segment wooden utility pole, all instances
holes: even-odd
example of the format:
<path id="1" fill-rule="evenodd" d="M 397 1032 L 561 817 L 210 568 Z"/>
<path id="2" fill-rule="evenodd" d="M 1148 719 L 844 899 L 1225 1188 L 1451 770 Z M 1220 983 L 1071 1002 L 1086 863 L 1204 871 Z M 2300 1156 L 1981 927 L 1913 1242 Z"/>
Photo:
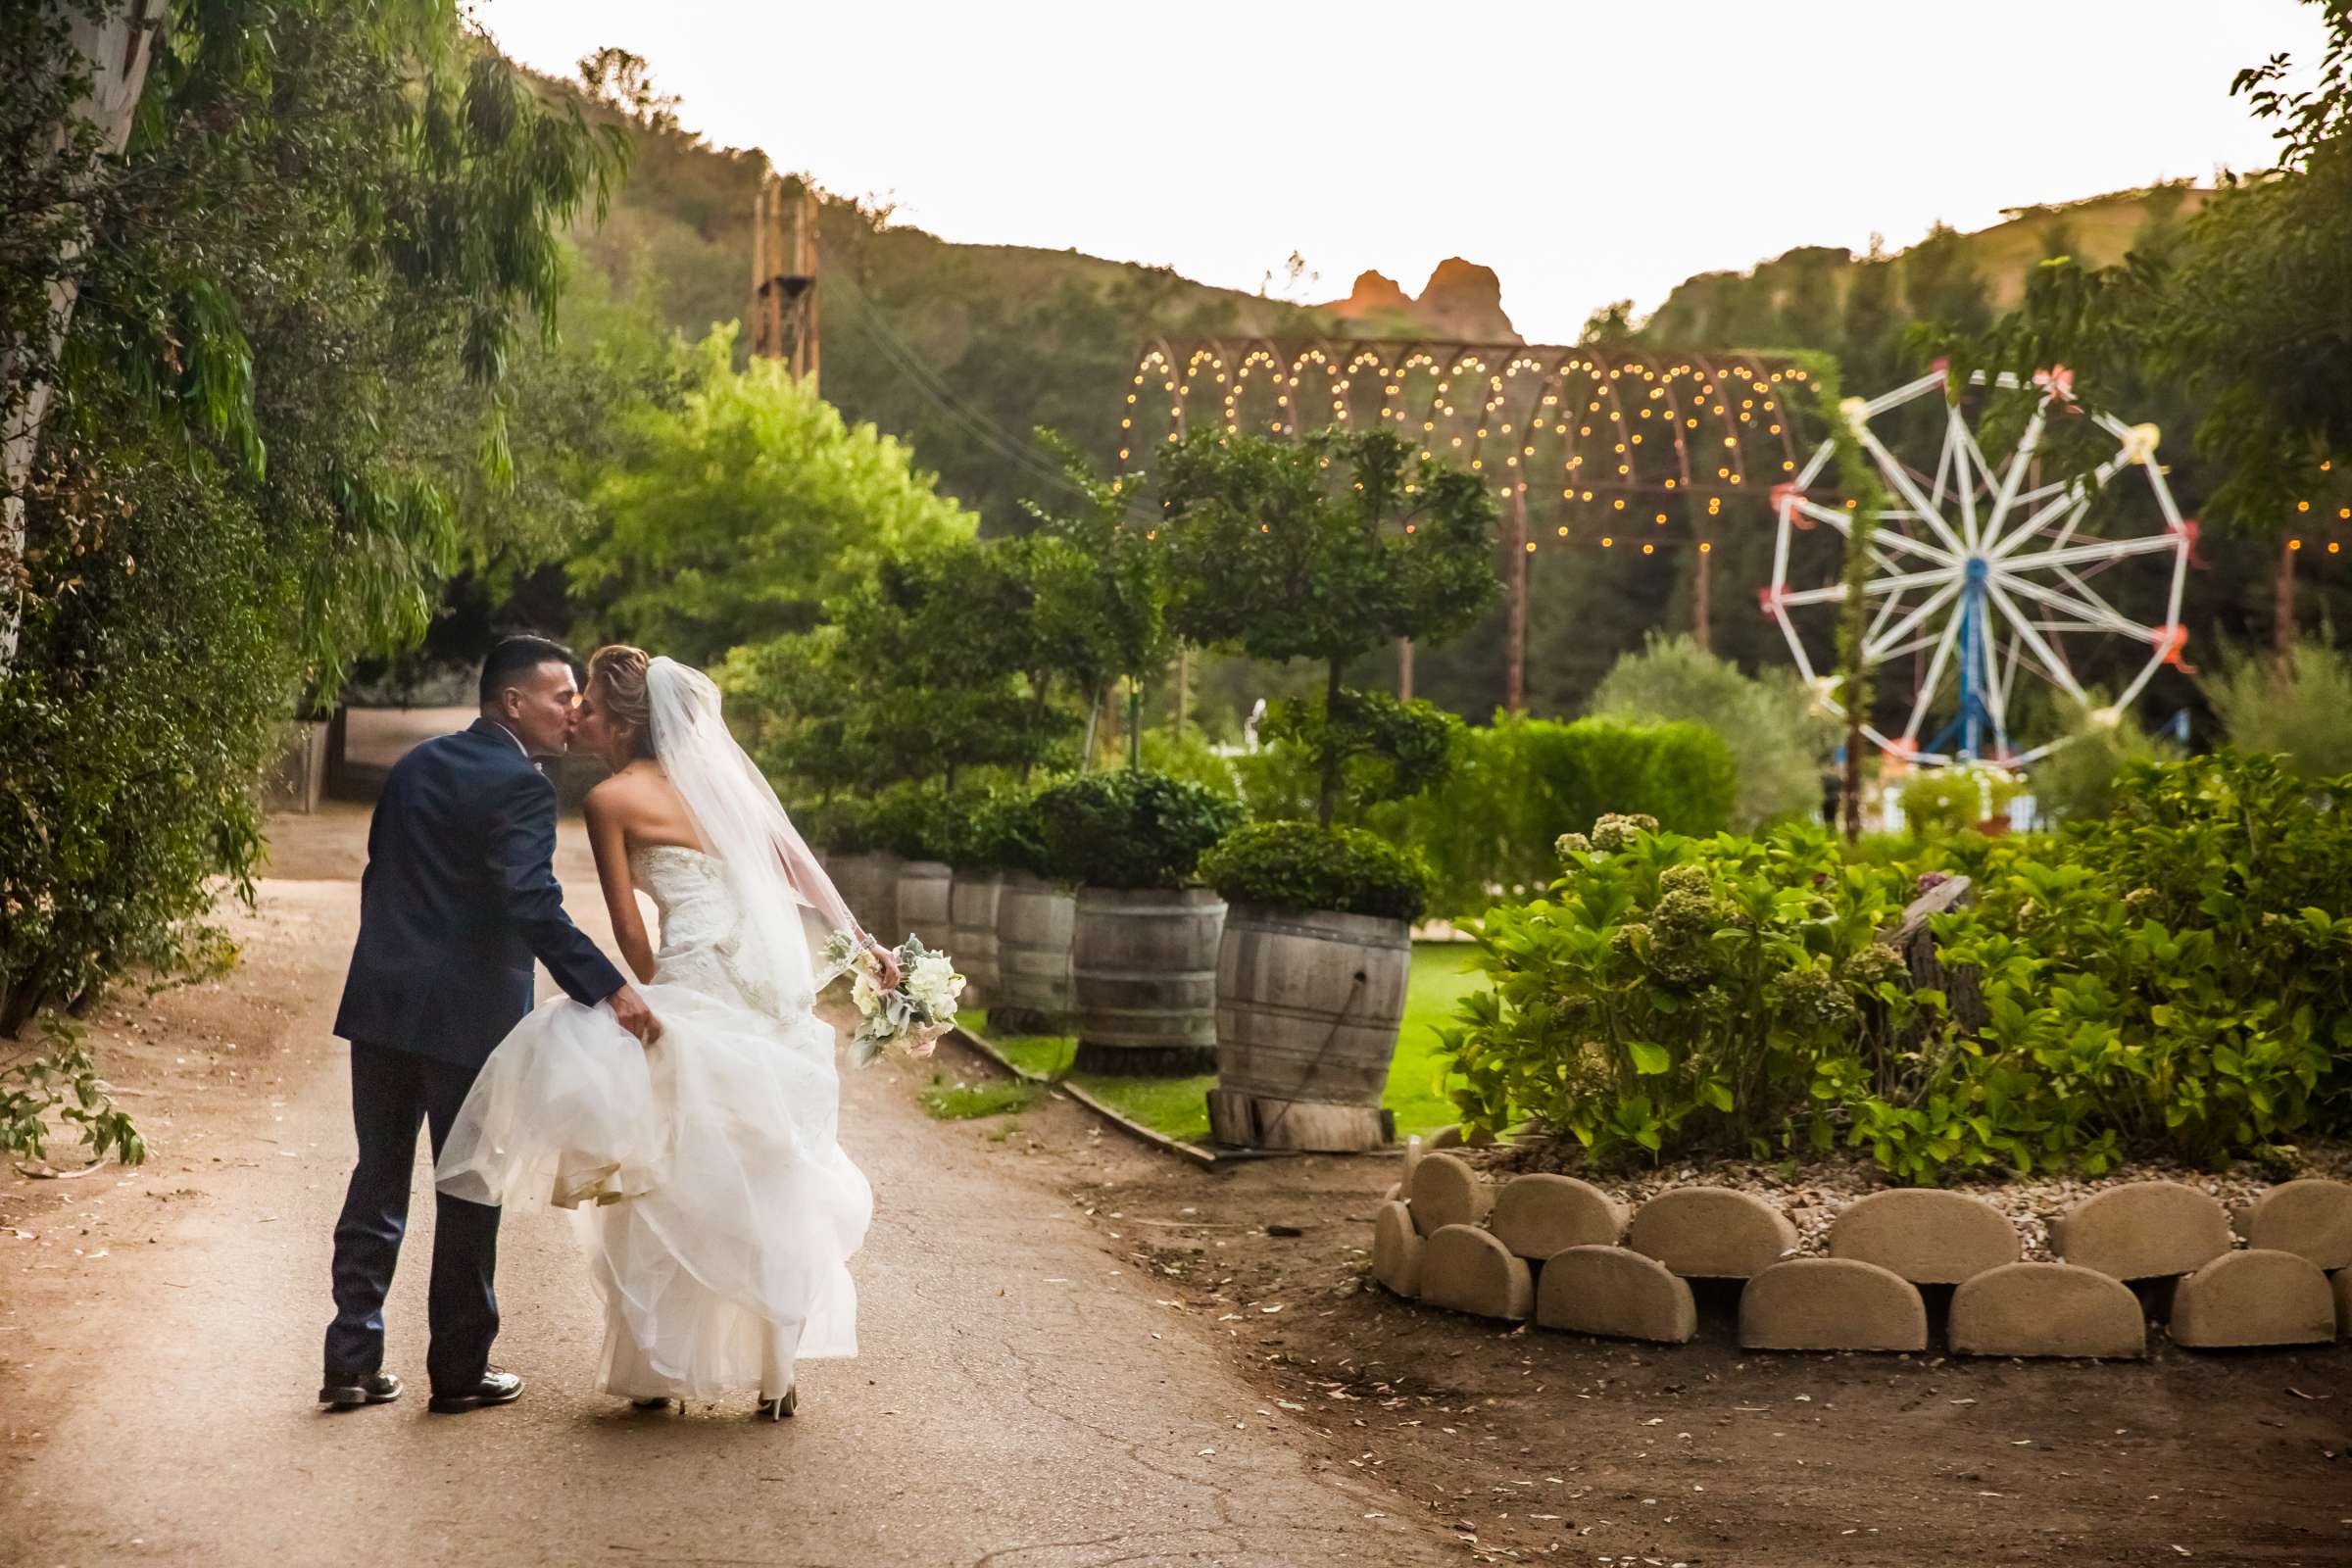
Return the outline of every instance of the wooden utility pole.
<path id="1" fill-rule="evenodd" d="M 1711 651 L 1710 623 L 1711 615 L 1711 552 L 1707 541 L 1701 541 L 1696 545 L 1695 565 L 1693 579 L 1693 638 L 1701 652 Z"/>
<path id="2" fill-rule="evenodd" d="M 2274 628 L 2274 654 L 2282 662 L 2292 655 L 2297 637 L 2295 599 L 2295 560 L 2299 539 L 2291 536 L 2282 537 L 2278 567 L 2275 577 Z"/>
<path id="3" fill-rule="evenodd" d="M 801 176 L 768 174 L 756 197 L 754 220 L 754 356 L 787 361 L 790 373 L 815 391 L 819 372 L 817 278 L 818 263 L 818 204 L 814 192 Z"/>
<path id="4" fill-rule="evenodd" d="M 1528 527 L 1524 483 L 1513 483 L 1510 494 L 1510 521 L 1507 544 L 1509 562 L 1508 580 L 1509 601 L 1507 640 L 1506 710 L 1514 715 L 1525 711 L 1525 664 L 1528 596 Z"/>
<path id="5" fill-rule="evenodd" d="M 1414 650 L 1411 638 L 1401 638 L 1398 642 L 1398 697 L 1401 702 L 1412 702 L 1414 694 Z"/>

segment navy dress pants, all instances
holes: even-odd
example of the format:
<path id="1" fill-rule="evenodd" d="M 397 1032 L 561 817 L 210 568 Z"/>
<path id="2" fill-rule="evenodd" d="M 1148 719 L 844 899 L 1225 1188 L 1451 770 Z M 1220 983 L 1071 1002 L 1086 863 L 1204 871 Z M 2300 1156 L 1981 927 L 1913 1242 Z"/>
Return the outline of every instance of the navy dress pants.
<path id="1" fill-rule="evenodd" d="M 334 1235 L 332 1284 L 336 1314 L 325 1335 L 324 1365 L 329 1374 L 380 1371 L 384 1346 L 383 1304 L 391 1284 L 407 1221 L 417 1132 L 425 1124 L 435 1159 L 478 1071 L 395 1049 L 354 1041 L 351 1053 L 353 1112 L 359 1154 Z M 500 1209 L 437 1194 L 428 1301 L 428 1378 L 435 1394 L 469 1393 L 485 1371 L 500 1320 L 493 1287 Z"/>

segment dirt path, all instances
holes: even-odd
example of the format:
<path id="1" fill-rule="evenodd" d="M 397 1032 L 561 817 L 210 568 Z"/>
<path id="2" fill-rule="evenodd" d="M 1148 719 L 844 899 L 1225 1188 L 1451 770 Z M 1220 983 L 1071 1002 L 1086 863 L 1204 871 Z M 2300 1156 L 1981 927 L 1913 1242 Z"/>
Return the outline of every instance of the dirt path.
<path id="1" fill-rule="evenodd" d="M 844 1140 L 875 1185 L 877 1217 L 859 1263 L 862 1357 L 808 1367 L 798 1421 L 760 1427 L 740 1404 L 646 1418 L 590 1392 L 599 1317 L 563 1220 L 543 1212 L 510 1214 L 502 1237 L 500 1360 L 531 1382 L 520 1405 L 455 1419 L 429 1417 L 422 1400 L 422 1289 L 431 1208 L 421 1196 L 390 1309 L 392 1359 L 414 1392 L 398 1405 L 328 1417 L 313 1408 L 331 1225 L 351 1157 L 345 1055 L 326 1034 L 352 931 L 365 812 L 340 808 L 319 818 L 284 820 L 259 917 L 238 921 L 248 958 L 222 983 L 108 1004 L 93 1029 L 156 1145 L 149 1165 L 74 1182 L 0 1183 L 0 1562 L 31 1568 L 107 1563 L 955 1564 L 1030 1568 L 1184 1562 L 1228 1565 L 1458 1560 L 1424 1520 L 1397 1518 L 1386 1496 L 1245 1382 L 1216 1331 L 1164 1301 L 1165 1285 L 1103 1248 L 1097 1222 L 1064 1198 L 1072 1172 L 1132 1173 L 1132 1154 L 1102 1153 L 1074 1110 L 1051 1105 L 1030 1119 L 1069 1152 L 1036 1162 L 919 1112 L 904 1068 L 849 1076 Z M 575 914 L 601 936 L 594 883 L 573 825 L 561 863 Z"/>

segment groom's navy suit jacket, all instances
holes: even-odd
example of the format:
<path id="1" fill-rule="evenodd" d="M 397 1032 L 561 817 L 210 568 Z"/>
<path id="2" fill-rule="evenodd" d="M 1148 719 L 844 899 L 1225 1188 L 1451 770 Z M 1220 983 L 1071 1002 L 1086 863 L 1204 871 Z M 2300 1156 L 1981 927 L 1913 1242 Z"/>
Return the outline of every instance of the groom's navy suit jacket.
<path id="1" fill-rule="evenodd" d="M 557 838 L 557 792 L 505 728 L 483 718 L 467 730 L 429 741 L 408 754 L 390 771 L 372 817 L 362 893 L 362 923 L 333 1032 L 346 1040 L 404 1051 L 475 1071 L 534 1004 L 534 956 L 573 1000 L 593 1005 L 621 987 L 623 976 L 566 916 L 552 863 Z"/>

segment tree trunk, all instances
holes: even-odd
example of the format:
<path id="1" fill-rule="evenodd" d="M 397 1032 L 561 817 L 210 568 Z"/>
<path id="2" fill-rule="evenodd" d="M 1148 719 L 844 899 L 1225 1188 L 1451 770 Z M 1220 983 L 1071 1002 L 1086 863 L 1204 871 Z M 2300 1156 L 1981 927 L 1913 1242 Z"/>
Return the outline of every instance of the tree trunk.
<path id="1" fill-rule="evenodd" d="M 1343 758 L 1333 730 L 1336 722 L 1336 707 L 1341 689 L 1342 663 L 1336 659 L 1329 662 L 1323 726 L 1323 753 L 1318 803 L 1318 819 L 1321 826 L 1329 829 L 1334 817 Z"/>
<path id="2" fill-rule="evenodd" d="M 70 24 L 73 44 L 89 66 L 89 88 L 75 114 L 96 129 L 105 156 L 118 157 L 125 146 L 150 61 L 153 34 L 163 24 L 158 0 L 118 0 L 97 17 L 78 16 Z M 44 379 L 15 390 L 16 412 L 0 434 L 0 461 L 5 463 L 5 494 L 0 496 L 0 569 L 11 570 L 23 558 L 25 542 L 24 491 L 30 476 L 51 389 Z M 57 260 L 57 273 L 48 285 L 51 320 L 48 359 L 53 362 L 63 346 L 75 302 L 76 287 L 68 272 L 87 242 L 87 238 L 68 243 Z M 13 664 L 19 642 L 23 607 L 12 591 L 0 596 L 0 671 Z M 23 371 L 20 353 L 0 350 L 0 387 L 14 387 Z M 61 125 L 57 138 L 61 148 L 71 130 Z"/>
<path id="3" fill-rule="evenodd" d="M 1862 751 L 1864 740 L 1859 704 L 1849 704 L 1848 719 L 1842 771 L 1843 828 L 1849 842 L 1858 841 L 1862 835 Z"/>

